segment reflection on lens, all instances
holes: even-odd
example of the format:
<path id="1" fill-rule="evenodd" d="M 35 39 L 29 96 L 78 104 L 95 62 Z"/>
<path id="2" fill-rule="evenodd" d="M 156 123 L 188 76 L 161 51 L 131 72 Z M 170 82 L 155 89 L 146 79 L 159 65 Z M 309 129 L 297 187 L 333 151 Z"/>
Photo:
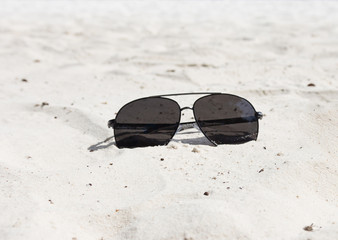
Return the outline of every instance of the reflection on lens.
<path id="1" fill-rule="evenodd" d="M 151 97 L 149 98 L 140 99 L 127 104 L 119 112 L 115 120 L 114 131 L 115 139 L 117 147 L 122 148 L 130 148 L 151 146 L 164 145 L 168 144 L 168 143 L 175 133 L 178 127 L 180 119 L 180 107 L 176 102 L 170 99 L 158 97 Z"/>
<path id="2" fill-rule="evenodd" d="M 211 141 L 216 144 L 237 144 L 246 142 L 257 139 L 258 129 L 258 121 L 255 110 L 251 104 L 246 100 L 237 96 L 225 94 L 216 94 L 203 97 L 197 100 L 194 105 L 194 113 L 196 121 L 204 135 Z"/>

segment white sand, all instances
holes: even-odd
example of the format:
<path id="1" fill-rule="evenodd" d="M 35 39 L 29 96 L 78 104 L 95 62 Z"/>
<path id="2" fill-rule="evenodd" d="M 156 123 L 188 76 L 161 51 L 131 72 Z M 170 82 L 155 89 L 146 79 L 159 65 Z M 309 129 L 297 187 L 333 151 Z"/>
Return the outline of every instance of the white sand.
<path id="1" fill-rule="evenodd" d="M 0 5 L 0 133 L 0 239 L 70 239 L 131 239 L 178 239 L 195 240 L 215 239 L 338 240 L 338 6 L 338 1 L 310 1 L 221 2 L 217 1 L 187 2 L 98 2 L 73 1 L 63 2 L 1 1 Z M 259 110 L 266 114 L 260 125 L 258 141 L 235 146 L 226 145 L 213 147 L 199 134 L 178 134 L 168 146 L 133 149 L 117 149 L 113 139 L 103 143 L 113 133 L 105 125 L 125 103 L 140 97 L 165 93 L 201 91 L 208 90 L 237 94 L 246 98 Z M 183 107 L 191 105 L 198 96 L 177 98 Z M 313 223 L 313 231 L 302 230 Z M 49 106 L 34 106 L 48 101 Z"/>

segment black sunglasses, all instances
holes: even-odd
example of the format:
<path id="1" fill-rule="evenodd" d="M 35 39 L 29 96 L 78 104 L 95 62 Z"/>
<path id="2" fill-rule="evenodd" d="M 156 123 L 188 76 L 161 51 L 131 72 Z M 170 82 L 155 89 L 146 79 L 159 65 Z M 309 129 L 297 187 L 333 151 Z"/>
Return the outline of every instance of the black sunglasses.
<path id="1" fill-rule="evenodd" d="M 213 145 L 224 144 L 241 144 L 252 140 L 256 140 L 258 135 L 258 119 L 262 119 L 263 115 L 261 112 L 256 112 L 251 103 L 245 99 L 235 95 L 219 93 L 188 93 L 170 94 L 154 96 L 138 99 L 128 103 L 121 108 L 114 119 L 108 121 L 108 127 L 114 129 L 115 142 L 118 148 L 131 148 L 164 145 L 168 144 L 176 132 L 190 128 L 197 127 L 209 140 Z M 179 104 L 175 101 L 164 97 L 186 95 L 196 95 L 194 94 L 202 95 L 209 94 L 198 99 L 194 103 L 193 108 L 188 107 L 180 108 Z M 193 110 L 195 122 L 190 122 L 180 123 L 181 115 L 181 110 L 189 109 Z"/>

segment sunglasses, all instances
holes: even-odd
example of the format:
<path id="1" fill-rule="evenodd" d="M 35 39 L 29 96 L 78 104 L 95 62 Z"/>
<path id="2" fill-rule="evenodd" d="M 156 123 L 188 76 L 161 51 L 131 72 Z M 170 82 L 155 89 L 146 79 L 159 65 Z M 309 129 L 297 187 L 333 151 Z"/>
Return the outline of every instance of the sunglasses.
<path id="1" fill-rule="evenodd" d="M 108 127 L 114 129 L 115 142 L 118 148 L 130 148 L 167 145 L 177 132 L 194 127 L 200 130 L 213 145 L 224 144 L 240 144 L 257 139 L 259 126 L 258 119 L 263 119 L 263 113 L 257 112 L 249 101 L 241 97 L 229 94 L 219 93 L 203 93 L 188 93 L 170 94 L 154 96 L 138 99 L 128 103 L 121 108 L 117 113 L 116 118 L 108 121 Z M 166 97 L 186 95 L 198 95 L 207 95 L 200 98 L 195 101 L 192 108 L 188 107 L 181 108 L 177 102 Z M 193 110 L 195 122 L 188 122 L 180 123 L 181 116 L 181 112 L 187 109 Z"/>

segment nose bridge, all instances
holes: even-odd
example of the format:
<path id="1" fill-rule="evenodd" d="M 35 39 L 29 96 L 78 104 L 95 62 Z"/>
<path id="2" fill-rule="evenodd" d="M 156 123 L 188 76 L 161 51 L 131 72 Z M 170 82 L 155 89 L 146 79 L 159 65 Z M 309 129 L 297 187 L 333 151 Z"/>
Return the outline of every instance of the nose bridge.
<path id="1" fill-rule="evenodd" d="M 189 109 L 189 110 L 193 110 L 193 108 L 189 107 L 185 107 L 181 108 L 181 111 Z"/>

